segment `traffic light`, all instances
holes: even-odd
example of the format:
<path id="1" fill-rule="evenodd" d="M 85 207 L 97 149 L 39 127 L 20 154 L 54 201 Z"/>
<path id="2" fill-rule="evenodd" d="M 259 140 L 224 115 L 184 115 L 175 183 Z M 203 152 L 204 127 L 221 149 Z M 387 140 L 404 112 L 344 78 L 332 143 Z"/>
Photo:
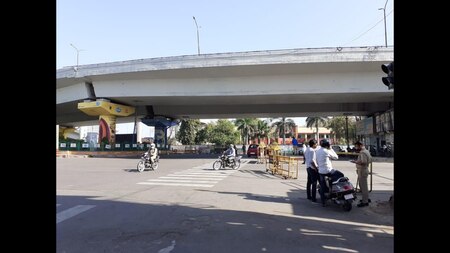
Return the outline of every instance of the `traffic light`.
<path id="1" fill-rule="evenodd" d="M 381 67 L 383 71 L 383 72 L 387 74 L 387 77 L 382 77 L 382 80 L 385 85 L 388 86 L 389 89 L 394 89 L 394 62 L 392 62 L 388 64 L 382 64 Z"/>

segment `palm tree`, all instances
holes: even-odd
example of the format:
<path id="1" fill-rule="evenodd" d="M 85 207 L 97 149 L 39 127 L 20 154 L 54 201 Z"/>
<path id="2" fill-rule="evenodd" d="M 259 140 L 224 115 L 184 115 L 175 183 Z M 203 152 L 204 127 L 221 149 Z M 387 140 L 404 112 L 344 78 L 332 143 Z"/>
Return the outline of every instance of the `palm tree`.
<path id="1" fill-rule="evenodd" d="M 256 118 L 244 118 L 240 119 L 236 119 L 234 122 L 235 126 L 237 126 L 237 129 L 241 131 L 242 136 L 246 139 L 244 139 L 244 144 L 248 145 L 248 137 L 254 133 L 256 126 L 255 128 L 256 122 Z"/>
<path id="2" fill-rule="evenodd" d="M 258 139 L 258 142 L 261 143 L 261 138 L 268 137 L 269 131 L 270 133 L 270 128 L 268 125 L 267 121 L 260 120 L 258 119 L 255 131 L 255 135 Z"/>
<path id="3" fill-rule="evenodd" d="M 272 127 L 275 127 L 276 131 L 278 134 L 278 136 L 282 136 L 283 138 L 283 146 L 285 143 L 285 132 L 286 134 L 285 128 L 290 129 L 290 133 L 295 132 L 294 130 L 297 125 L 295 123 L 292 119 L 287 119 L 284 117 L 282 117 L 281 120 L 272 123 Z"/>
<path id="4" fill-rule="evenodd" d="M 318 142 L 319 138 L 319 125 L 322 126 L 326 126 L 328 121 L 328 118 L 324 117 L 307 117 L 306 119 L 306 123 L 307 127 L 313 128 L 312 127 L 314 126 L 316 129 L 316 138 L 315 138 Z"/>

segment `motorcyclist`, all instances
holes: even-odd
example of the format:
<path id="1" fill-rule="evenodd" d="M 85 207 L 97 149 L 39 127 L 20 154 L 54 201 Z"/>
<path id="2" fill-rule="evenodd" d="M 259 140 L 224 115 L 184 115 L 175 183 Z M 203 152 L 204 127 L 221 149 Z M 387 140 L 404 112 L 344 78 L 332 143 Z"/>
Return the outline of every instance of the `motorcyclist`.
<path id="1" fill-rule="evenodd" d="M 148 151 L 147 152 L 150 158 L 150 162 L 153 164 L 158 154 L 158 150 L 155 145 L 154 143 L 151 143 Z"/>
<path id="2" fill-rule="evenodd" d="M 233 158 L 234 160 L 236 152 L 236 150 L 235 152 L 234 146 L 233 144 L 229 144 L 229 148 L 224 152 L 224 156 L 225 155 L 227 159 L 227 163 L 230 164 Z"/>

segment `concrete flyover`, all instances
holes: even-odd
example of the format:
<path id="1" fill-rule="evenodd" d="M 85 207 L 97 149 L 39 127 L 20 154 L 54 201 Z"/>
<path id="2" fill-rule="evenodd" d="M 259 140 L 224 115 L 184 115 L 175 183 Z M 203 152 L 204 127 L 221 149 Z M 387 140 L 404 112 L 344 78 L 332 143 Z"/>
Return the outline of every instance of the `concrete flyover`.
<path id="1" fill-rule="evenodd" d="M 281 117 L 333 116 L 340 115 L 367 115 L 380 111 L 385 111 L 393 106 L 393 91 L 388 89 L 380 80 L 384 75 L 380 65 L 393 61 L 393 47 L 359 47 L 357 48 L 330 48 L 296 49 L 211 54 L 180 56 L 145 59 L 66 67 L 57 70 L 57 124 L 78 126 L 98 123 L 98 118 L 87 115 L 77 109 L 77 103 L 89 99 L 105 98 L 117 103 L 136 107 L 136 115 L 117 119 L 118 123 L 134 121 L 135 116 L 139 118 L 151 114 L 181 119 L 188 118 Z"/>

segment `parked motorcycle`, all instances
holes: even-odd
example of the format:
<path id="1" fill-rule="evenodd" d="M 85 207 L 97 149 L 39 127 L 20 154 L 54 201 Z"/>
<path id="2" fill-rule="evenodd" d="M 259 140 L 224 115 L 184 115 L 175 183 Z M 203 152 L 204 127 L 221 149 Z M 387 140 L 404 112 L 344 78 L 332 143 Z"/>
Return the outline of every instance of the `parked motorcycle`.
<path id="1" fill-rule="evenodd" d="M 345 211 L 350 211 L 352 208 L 352 203 L 354 199 L 356 199 L 355 193 L 355 189 L 350 181 L 347 177 L 341 177 L 333 182 L 331 177 L 326 177 L 327 184 L 329 189 L 331 189 L 331 194 L 329 193 L 330 191 L 325 192 L 325 196 L 326 200 L 331 200 L 335 203 L 342 206 Z M 320 188 L 320 184 L 318 184 L 318 188 L 319 194 L 321 190 Z"/>
<path id="2" fill-rule="evenodd" d="M 159 164 L 159 156 L 156 156 L 155 161 L 152 163 L 149 156 L 148 152 L 145 152 L 142 156 L 140 161 L 138 162 L 137 166 L 137 170 L 140 172 L 144 171 L 146 169 L 155 170 L 158 168 Z"/>
<path id="3" fill-rule="evenodd" d="M 232 158 L 229 162 L 227 156 L 223 155 L 222 155 L 218 157 L 218 160 L 213 163 L 213 169 L 216 170 L 220 169 L 221 168 L 226 169 L 224 168 L 229 167 L 233 169 L 237 169 L 239 168 L 241 163 L 240 160 L 243 157 L 241 156 L 235 156 L 233 160 Z"/>

